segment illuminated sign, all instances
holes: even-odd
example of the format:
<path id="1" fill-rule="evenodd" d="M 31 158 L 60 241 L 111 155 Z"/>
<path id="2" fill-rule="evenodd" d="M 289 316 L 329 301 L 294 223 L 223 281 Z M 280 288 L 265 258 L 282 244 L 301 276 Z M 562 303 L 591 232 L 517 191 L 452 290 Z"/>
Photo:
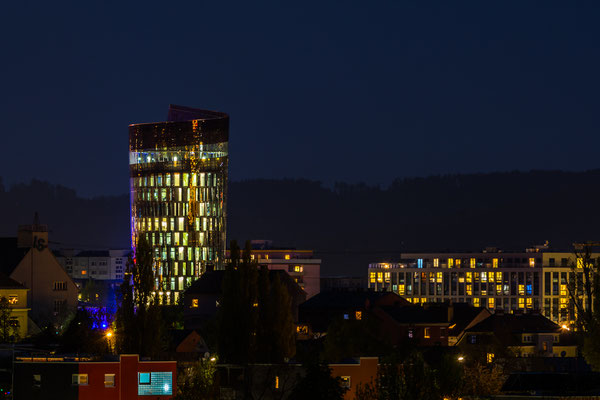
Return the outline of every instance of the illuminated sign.
<path id="1" fill-rule="evenodd" d="M 155 396 L 164 395 L 172 395 L 172 372 L 140 372 L 138 375 L 138 395 L 142 396 L 151 395 Z"/>

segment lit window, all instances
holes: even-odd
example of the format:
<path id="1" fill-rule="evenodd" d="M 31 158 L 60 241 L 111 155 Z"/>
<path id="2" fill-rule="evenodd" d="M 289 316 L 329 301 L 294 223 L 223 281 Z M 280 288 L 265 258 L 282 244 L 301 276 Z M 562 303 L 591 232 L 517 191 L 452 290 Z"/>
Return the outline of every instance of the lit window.
<path id="1" fill-rule="evenodd" d="M 487 272 L 481 272 L 481 281 L 482 283 L 486 283 L 488 279 L 487 278 Z"/>
<path id="2" fill-rule="evenodd" d="M 472 286 L 471 284 L 467 284 L 466 287 L 466 294 L 469 296 L 473 295 L 472 294 Z"/>
<path id="3" fill-rule="evenodd" d="M 417 267 L 419 268 L 423 268 L 423 259 L 418 259 L 417 262 Z"/>
<path id="4" fill-rule="evenodd" d="M 565 285 L 560 285 L 560 295 L 562 296 L 566 296 L 567 294 L 567 286 Z"/>
<path id="5" fill-rule="evenodd" d="M 341 387 L 350 389 L 349 388 L 351 387 L 351 377 L 349 376 L 342 376 L 340 377 L 341 381 Z"/>
<path id="6" fill-rule="evenodd" d="M 139 375 L 139 385 L 150 385 L 151 383 L 151 373 L 147 372 L 141 372 L 137 375 Z"/>
<path id="7" fill-rule="evenodd" d="M 473 299 L 473 303 L 475 307 L 479 307 L 480 305 L 480 299 L 476 297 L 474 298 Z"/>
<path id="8" fill-rule="evenodd" d="M 16 295 L 9 295 L 8 300 L 9 304 L 14 305 L 18 303 L 18 296 Z"/>
<path id="9" fill-rule="evenodd" d="M 424 304 L 427 302 L 427 298 L 421 298 L 421 303 Z"/>
<path id="10" fill-rule="evenodd" d="M 501 284 L 497 284 L 496 287 L 497 294 L 498 293 L 500 294 L 502 291 L 502 286 Z"/>
<path id="11" fill-rule="evenodd" d="M 524 285 L 520 284 L 519 286 L 518 284 L 518 294 L 520 295 L 524 295 L 525 293 Z"/>
<path id="12" fill-rule="evenodd" d="M 81 275 L 86 275 L 87 273 L 87 271 L 86 270 L 82 270 L 81 273 Z"/>
<path id="13" fill-rule="evenodd" d="M 519 298 L 518 300 L 519 308 L 523 309 L 525 304 L 525 299 L 523 298 Z"/>
<path id="14" fill-rule="evenodd" d="M 529 263 L 530 267 L 534 267 L 535 265 L 535 258 L 529 258 Z"/>
<path id="15" fill-rule="evenodd" d="M 386 283 L 390 283 L 391 279 L 391 273 L 389 272 L 385 272 L 384 277 L 385 275 L 385 281 Z"/>
<path id="16" fill-rule="evenodd" d="M 275 376 L 275 389 L 279 389 L 280 388 L 279 385 L 279 377 L 277 376 Z"/>
<path id="17" fill-rule="evenodd" d="M 405 293 L 405 285 L 403 284 L 399 284 L 398 287 L 398 294 L 400 295 L 404 295 Z"/>
<path id="18" fill-rule="evenodd" d="M 493 268 L 498 268 L 498 258 L 493 258 L 492 263 Z"/>
<path id="19" fill-rule="evenodd" d="M 529 309 L 533 308 L 532 299 L 533 298 L 527 298 L 526 301 L 526 307 Z"/>
<path id="20" fill-rule="evenodd" d="M 442 283 L 442 272 L 438 272 L 437 275 L 437 283 Z"/>
<path id="21" fill-rule="evenodd" d="M 424 338 L 429 339 L 430 337 L 430 328 L 426 327 L 425 329 L 424 327 Z"/>
<path id="22" fill-rule="evenodd" d="M 490 309 L 494 309 L 495 305 L 495 299 L 493 298 L 489 298 L 488 301 L 488 308 Z"/>
<path id="23" fill-rule="evenodd" d="M 198 308 L 199 304 L 198 299 L 194 298 L 193 300 L 192 298 L 191 308 Z"/>
<path id="24" fill-rule="evenodd" d="M 369 277 L 370 275 L 370 281 L 371 283 L 375 283 L 376 281 L 376 272 L 370 272 Z"/>
<path id="25" fill-rule="evenodd" d="M 438 258 L 434 258 L 433 261 L 433 266 L 435 267 L 439 267 L 439 260 Z"/>
<path id="26" fill-rule="evenodd" d="M 476 259 L 474 258 L 470 258 L 470 268 L 475 268 L 476 266 Z"/>
<path id="27" fill-rule="evenodd" d="M 577 263 L 577 268 L 583 268 L 583 259 L 581 258 L 577 258 L 576 265 Z"/>
<path id="28" fill-rule="evenodd" d="M 361 320 L 362 318 L 362 312 L 360 311 L 356 311 L 355 314 L 355 319 L 357 320 Z"/>
<path id="29" fill-rule="evenodd" d="M 451 258 L 448 258 L 448 268 L 452 268 L 454 263 L 452 262 L 455 261 Z"/>
<path id="30" fill-rule="evenodd" d="M 466 281 L 467 283 L 471 283 L 472 281 L 472 274 L 471 272 L 467 272 L 466 275 Z"/>
<path id="31" fill-rule="evenodd" d="M 114 387 L 115 385 L 115 374 L 105 374 L 104 377 L 104 383 L 105 387 Z"/>
<path id="32" fill-rule="evenodd" d="M 72 374 L 72 384 L 75 385 L 88 385 L 88 374 Z"/>
<path id="33" fill-rule="evenodd" d="M 408 332 L 408 338 L 413 338 L 413 329 L 409 329 Z"/>
<path id="34" fill-rule="evenodd" d="M 301 272 L 299 273 L 303 272 L 303 267 L 301 266 L 295 266 L 294 268 L 294 272 Z"/>
<path id="35" fill-rule="evenodd" d="M 285 255 L 285 260 L 290 260 L 291 258 L 292 257 L 288 254 Z"/>
<path id="36" fill-rule="evenodd" d="M 382 272 L 378 272 L 377 275 L 377 282 L 379 283 L 383 283 L 383 274 Z"/>
<path id="37" fill-rule="evenodd" d="M 495 355 L 493 354 L 495 353 L 487 353 L 486 357 L 487 363 L 492 363 Z"/>
<path id="38" fill-rule="evenodd" d="M 456 267 L 459 268 L 460 268 L 461 264 L 461 259 L 456 259 L 455 262 Z"/>
<path id="39" fill-rule="evenodd" d="M 566 298 L 560 298 L 560 308 L 562 309 L 566 309 L 567 307 L 568 299 Z"/>
<path id="40" fill-rule="evenodd" d="M 495 279 L 495 273 L 493 272 L 489 272 L 488 277 L 488 281 L 491 283 L 493 283 Z"/>

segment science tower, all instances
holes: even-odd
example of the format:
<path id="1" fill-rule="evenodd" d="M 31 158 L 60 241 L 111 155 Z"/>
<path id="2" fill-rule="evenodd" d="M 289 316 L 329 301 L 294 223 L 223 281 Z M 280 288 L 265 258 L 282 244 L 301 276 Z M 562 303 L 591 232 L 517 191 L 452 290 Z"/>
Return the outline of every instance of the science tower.
<path id="1" fill-rule="evenodd" d="M 135 250 L 139 237 L 144 236 L 151 245 L 153 252 L 155 289 L 164 302 L 176 301 L 180 293 L 209 268 L 222 268 L 225 253 L 226 211 L 228 168 L 228 142 L 229 116 L 224 113 L 170 105 L 166 122 L 133 124 L 129 126 L 129 135 L 131 222 L 131 234 L 132 246 Z"/>

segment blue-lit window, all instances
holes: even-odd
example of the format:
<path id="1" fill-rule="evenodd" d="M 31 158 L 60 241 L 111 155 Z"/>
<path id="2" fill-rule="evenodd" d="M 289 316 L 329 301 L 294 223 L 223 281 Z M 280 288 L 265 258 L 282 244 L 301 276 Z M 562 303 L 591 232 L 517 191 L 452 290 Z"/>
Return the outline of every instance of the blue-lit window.
<path id="1" fill-rule="evenodd" d="M 149 373 L 139 373 L 139 384 L 142 385 L 150 385 L 151 383 L 151 374 Z"/>
<path id="2" fill-rule="evenodd" d="M 532 293 L 532 286 L 533 285 L 530 284 L 526 285 L 526 291 L 527 295 L 531 295 Z"/>
<path id="3" fill-rule="evenodd" d="M 418 259 L 417 262 L 418 268 L 423 268 L 423 259 Z"/>

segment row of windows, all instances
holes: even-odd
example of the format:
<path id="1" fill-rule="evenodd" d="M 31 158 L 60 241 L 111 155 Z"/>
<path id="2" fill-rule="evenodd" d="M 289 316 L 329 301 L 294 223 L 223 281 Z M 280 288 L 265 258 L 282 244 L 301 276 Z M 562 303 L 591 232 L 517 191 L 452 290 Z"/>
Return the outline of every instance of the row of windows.
<path id="1" fill-rule="evenodd" d="M 132 178 L 133 180 L 134 187 L 186 187 L 190 186 L 195 187 L 218 187 L 220 180 L 217 174 L 209 172 L 207 173 L 204 172 L 200 173 L 176 173 L 154 174 Z"/>
<path id="2" fill-rule="evenodd" d="M 193 225 L 191 226 L 187 217 L 170 218 L 164 217 L 160 218 L 156 217 L 146 217 L 148 218 L 141 217 L 136 219 L 136 230 L 144 232 L 160 231 L 164 232 L 168 232 L 168 240 L 170 240 L 171 232 L 176 231 L 183 232 L 191 230 L 191 228 L 197 232 L 212 231 L 221 224 L 216 218 L 205 217 L 193 219 Z M 175 240 L 179 241 L 180 238 L 179 233 L 175 232 Z M 185 233 L 181 238 L 183 241 L 188 239 L 187 233 Z"/>
<path id="3" fill-rule="evenodd" d="M 135 193 L 135 199 L 139 201 L 170 202 L 187 202 L 191 201 L 203 204 L 204 203 L 221 201 L 221 193 L 219 189 L 205 188 L 198 188 L 194 189 L 186 188 L 171 188 L 167 189 L 163 188 L 164 189 L 142 190 L 137 190 Z M 209 208 L 207 212 L 211 211 Z"/>

